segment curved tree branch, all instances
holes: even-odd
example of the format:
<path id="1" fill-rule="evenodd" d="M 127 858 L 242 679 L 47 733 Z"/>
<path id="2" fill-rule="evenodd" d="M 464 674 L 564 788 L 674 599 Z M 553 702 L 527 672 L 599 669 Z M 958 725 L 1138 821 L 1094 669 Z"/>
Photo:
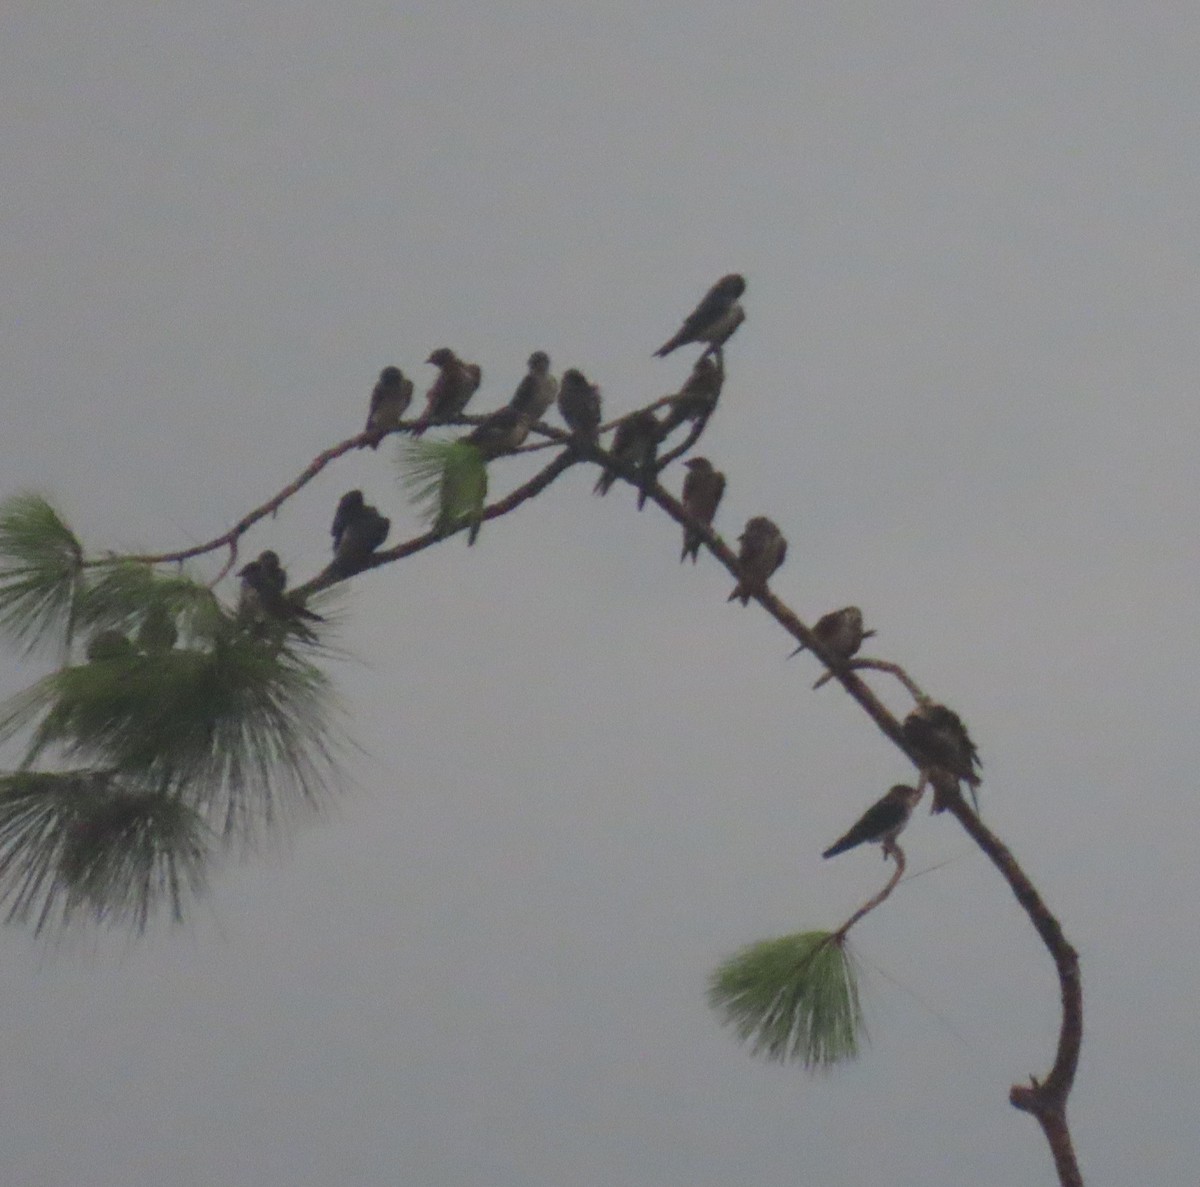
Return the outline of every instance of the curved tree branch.
<path id="1" fill-rule="evenodd" d="M 1060 926 L 1006 846 L 982 822 L 956 789 L 943 793 L 946 806 L 1004 877 L 1053 959 L 1059 977 L 1062 1002 L 1062 1021 L 1054 1064 L 1046 1079 L 1012 1087 L 1009 1102 L 1036 1117 L 1049 1143 L 1063 1187 L 1083 1187 L 1066 1119 L 1066 1104 L 1077 1069 L 1082 1033 L 1082 994 L 1077 953 L 1067 941 Z M 656 480 L 643 485 L 643 478 L 597 445 L 577 439 L 562 430 L 540 422 L 532 428 L 547 440 L 512 451 L 520 454 L 559 445 L 561 452 L 532 478 L 483 510 L 484 521 L 504 516 L 541 492 L 572 465 L 586 460 L 606 468 L 645 492 L 668 516 L 697 535 L 708 550 L 736 581 L 741 575 L 737 556 L 711 526 L 700 522 Z M 926 695 L 898 664 L 868 659 L 847 662 L 827 652 L 806 624 L 769 589 L 751 595 L 785 630 L 823 663 L 827 670 L 814 687 L 835 678 L 889 740 L 921 771 L 924 764 L 904 740 L 900 723 L 856 672 L 870 668 L 892 674 L 920 702 Z M 273 513 L 338 457 L 377 441 L 376 435 L 363 432 L 319 454 L 297 478 L 267 502 L 247 514 L 228 531 L 203 544 L 175 552 L 119 558 L 149 564 L 179 562 L 226 546 L 231 553 L 219 576 L 227 574 L 236 562 L 238 540 L 256 523 Z M 448 531 L 430 531 L 374 555 L 360 571 L 381 567 L 428 548 L 467 528 L 465 524 Z M 897 867 L 887 885 L 832 935 L 840 943 L 851 926 L 888 897 L 904 872 L 905 858 L 899 847 L 892 847 Z M 330 566 L 292 592 L 303 598 L 348 578 Z M 691 448 L 704 430 L 705 421 L 695 422 L 682 442 L 659 460 L 659 472 Z M 478 424 L 487 417 L 461 416 L 453 424 Z M 88 566 L 112 563 L 117 557 L 81 561 Z M 610 430 L 634 412 L 603 425 L 601 432 Z M 654 409 L 672 400 L 666 397 L 647 406 Z M 406 423 L 392 432 L 403 432 L 412 426 Z"/>

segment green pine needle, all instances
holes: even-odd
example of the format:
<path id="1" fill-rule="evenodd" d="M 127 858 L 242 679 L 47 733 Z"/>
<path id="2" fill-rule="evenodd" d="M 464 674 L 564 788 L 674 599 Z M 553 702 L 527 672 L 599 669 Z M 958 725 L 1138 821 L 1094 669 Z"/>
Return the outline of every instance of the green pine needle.
<path id="1" fill-rule="evenodd" d="M 64 651 L 69 646 L 73 624 L 73 608 L 82 559 L 82 546 L 53 506 L 41 495 L 25 491 L 0 502 L 0 630 L 26 654 L 46 646 Z"/>
<path id="2" fill-rule="evenodd" d="M 410 500 L 434 530 L 445 534 L 467 524 L 470 528 L 469 543 L 473 543 L 478 534 L 487 494 L 487 466 L 482 454 L 475 446 L 465 441 L 410 440 L 403 445 L 401 453 L 402 479 Z"/>
<path id="3" fill-rule="evenodd" d="M 223 618 L 218 599 L 206 585 L 183 574 L 161 572 L 141 562 L 118 559 L 87 569 L 79 598 L 77 614 L 79 625 L 88 631 L 115 630 L 130 632 L 148 628 L 152 636 L 161 632 L 164 618 L 168 619 L 185 640 L 211 642 L 223 628 Z"/>
<path id="4" fill-rule="evenodd" d="M 134 648 L 105 650 L 91 662 L 63 668 L 0 706 L 0 741 L 32 728 L 25 767 L 52 750 L 73 761 L 94 763 L 152 786 L 170 785 L 228 839 L 256 840 L 263 828 L 283 823 L 300 810 L 319 806 L 336 782 L 330 686 L 323 673 L 288 649 L 231 628 L 211 649 L 179 648 L 141 653 Z"/>
<path id="5" fill-rule="evenodd" d="M 55 925 L 66 926 L 81 916 L 91 922 L 130 925 L 143 932 L 154 914 L 165 906 L 176 921 L 182 921 L 185 904 L 203 889 L 212 836 L 201 817 L 176 798 L 124 784 L 107 771 L 82 771 L 58 773 L 22 773 L 0 776 L 0 903 L 6 904 L 8 921 L 33 922 L 36 933 Z"/>
<path id="6" fill-rule="evenodd" d="M 751 1044 L 752 1053 L 777 1062 L 800 1061 L 807 1070 L 825 1070 L 857 1056 L 859 1036 L 864 1030 L 855 974 L 844 943 L 831 942 L 831 932 L 807 932 L 759 942 L 748 946 L 723 963 L 710 978 L 709 1003 L 735 1031 L 741 1041 Z"/>

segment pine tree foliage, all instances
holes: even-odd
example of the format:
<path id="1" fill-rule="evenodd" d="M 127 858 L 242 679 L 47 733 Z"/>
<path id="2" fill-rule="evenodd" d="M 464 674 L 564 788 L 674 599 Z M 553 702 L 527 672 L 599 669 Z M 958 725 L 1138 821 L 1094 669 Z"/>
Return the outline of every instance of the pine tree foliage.
<path id="1" fill-rule="evenodd" d="M 9 497 L 0 506 L 0 629 L 25 655 L 46 646 L 62 652 L 70 645 L 73 625 L 72 610 L 83 557 L 81 545 L 53 506 L 40 494 L 28 492 Z"/>
<path id="2" fill-rule="evenodd" d="M 710 979 L 709 1003 L 750 1047 L 753 1054 L 778 1062 L 800 1062 L 809 1071 L 825 1070 L 856 1057 L 864 1027 L 855 973 L 844 939 L 836 939 L 831 932 L 813 931 L 758 942 L 745 948 L 721 964 Z"/>
<path id="3" fill-rule="evenodd" d="M 68 773 L 24 772 L 0 777 L 0 902 L 7 907 L 7 919 L 33 923 L 36 932 L 81 918 L 89 922 L 132 925 L 141 932 L 159 907 L 165 907 L 178 921 L 190 896 L 202 891 L 212 834 L 198 814 L 177 798 L 128 786 L 109 771 L 80 771 Z"/>
<path id="4" fill-rule="evenodd" d="M 0 505 L 0 626 L 29 651 L 56 642 L 62 649 L 62 665 L 0 706 L 0 743 L 22 747 L 19 771 L 0 777 L 0 902 L 8 902 L 10 919 L 33 920 L 37 928 L 82 917 L 143 927 L 163 901 L 178 918 L 189 895 L 202 888 L 205 865 L 215 844 L 253 843 L 326 801 L 337 785 L 337 744 L 330 682 L 307 656 L 320 642 L 307 627 L 302 637 L 284 623 L 227 609 L 209 587 L 185 574 L 122 558 L 85 562 L 81 546 L 59 515 L 37 496 L 21 495 Z"/>
<path id="5" fill-rule="evenodd" d="M 434 531 L 444 535 L 463 525 L 470 525 L 469 543 L 473 543 L 478 534 L 488 489 L 487 465 L 482 453 L 471 443 L 462 441 L 408 440 L 401 448 L 402 481 L 411 501 Z"/>

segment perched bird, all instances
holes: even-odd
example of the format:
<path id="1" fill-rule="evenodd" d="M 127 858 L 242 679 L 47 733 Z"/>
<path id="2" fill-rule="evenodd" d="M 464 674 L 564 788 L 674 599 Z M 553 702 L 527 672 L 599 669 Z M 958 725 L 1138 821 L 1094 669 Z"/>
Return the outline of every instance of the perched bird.
<path id="1" fill-rule="evenodd" d="M 741 572 L 740 580 L 727 600 L 740 599 L 743 605 L 747 604 L 752 595 L 764 592 L 769 579 L 785 560 L 787 551 L 787 542 L 778 528 L 768 517 L 752 517 L 747 523 L 740 537 L 739 565 Z"/>
<path id="2" fill-rule="evenodd" d="M 509 404 L 492 413 L 463 439 L 478 448 L 486 461 L 516 449 L 523 443 L 529 432 L 531 421 Z"/>
<path id="3" fill-rule="evenodd" d="M 967 783 L 973 798 L 981 780 L 977 770 L 983 764 L 961 718 L 952 710 L 941 704 L 923 701 L 907 716 L 902 726 L 903 737 L 919 759 L 934 788 L 933 812 L 945 810 L 947 796 L 957 789 L 960 780 Z"/>
<path id="4" fill-rule="evenodd" d="M 462 414 L 468 402 L 480 385 L 482 374 L 479 365 L 462 362 L 450 348 L 443 347 L 432 352 L 426 362 L 439 367 L 439 374 L 428 391 L 426 408 L 413 431 L 413 436 L 420 436 L 429 425 L 453 420 Z"/>
<path id="5" fill-rule="evenodd" d="M 692 457 L 683 464 L 688 471 L 683 484 L 682 503 L 692 516 L 707 525 L 711 524 L 723 495 L 726 483 L 724 474 L 714 469 L 710 461 L 703 457 Z M 685 526 L 681 562 L 690 555 L 695 564 L 702 541 L 701 535 L 690 527 Z"/>
<path id="6" fill-rule="evenodd" d="M 822 616 L 813 627 L 813 633 L 826 650 L 834 657 L 843 660 L 849 660 L 858 652 L 864 640 L 877 634 L 874 630 L 864 630 L 862 610 L 855 606 L 849 606 Z M 805 649 L 805 644 L 800 644 L 789 657 L 795 656 Z"/>
<path id="7" fill-rule="evenodd" d="M 163 601 L 159 600 L 152 603 L 146 611 L 136 634 L 137 645 L 145 653 L 164 653 L 173 649 L 178 639 L 178 631 L 174 616 Z"/>
<path id="8" fill-rule="evenodd" d="M 617 426 L 611 451 L 613 458 L 634 471 L 639 489 L 638 510 L 642 509 L 646 500 L 648 486 L 655 480 L 657 449 L 661 434 L 661 425 L 652 412 L 643 409 L 622 420 Z M 593 491 L 603 497 L 616 480 L 617 475 L 613 470 L 603 469 Z"/>
<path id="9" fill-rule="evenodd" d="M 546 353 L 540 350 L 532 353 L 527 361 L 528 372 L 522 379 L 508 405 L 515 412 L 524 417 L 529 425 L 538 422 L 554 402 L 558 391 L 558 382 L 549 374 L 550 360 Z"/>
<path id="10" fill-rule="evenodd" d="M 266 550 L 237 572 L 241 582 L 238 610 L 239 617 L 257 619 L 267 618 L 286 623 L 294 623 L 300 619 L 323 623 L 323 617 L 308 609 L 286 594 L 287 574 L 274 550 Z M 306 627 L 300 633 L 310 635 Z"/>
<path id="11" fill-rule="evenodd" d="M 691 373 L 678 393 L 672 399 L 663 427 L 664 437 L 676 427 L 688 420 L 704 424 L 714 411 L 723 385 L 724 369 L 720 359 L 706 354 L 698 359 Z"/>
<path id="12" fill-rule="evenodd" d="M 390 530 L 390 520 L 380 514 L 376 508 L 365 503 L 361 490 L 353 490 L 343 495 L 337 507 L 332 527 L 334 555 L 333 570 L 342 576 L 350 576 L 363 568 L 377 548 L 384 542 Z"/>
<path id="13" fill-rule="evenodd" d="M 137 651 L 132 641 L 121 631 L 113 629 L 106 629 L 98 632 L 87 642 L 86 657 L 89 662 L 108 662 L 134 659 L 137 655 Z"/>
<path id="14" fill-rule="evenodd" d="M 564 421 L 575 435 L 594 444 L 598 441 L 598 431 L 601 421 L 601 397 L 599 387 L 590 383 L 578 369 L 569 369 L 563 374 L 557 398 L 557 406 Z"/>
<path id="15" fill-rule="evenodd" d="M 405 377 L 397 366 L 388 366 L 383 369 L 371 394 L 369 410 L 365 431 L 374 435 L 370 443 L 372 449 L 377 449 L 383 437 L 389 432 L 399 428 L 404 413 L 411 403 L 414 389 L 413 382 Z"/>
<path id="16" fill-rule="evenodd" d="M 744 278 L 738 274 L 728 274 L 716 282 L 693 311 L 687 317 L 678 333 L 655 352 L 655 357 L 665 357 L 680 346 L 694 342 L 708 343 L 705 353 L 720 349 L 744 319 L 745 315 L 739 301 L 747 286 Z"/>
<path id="17" fill-rule="evenodd" d="M 359 488 L 345 493 L 339 501 L 330 530 L 333 542 L 333 549 L 336 554 L 347 526 L 365 507 L 365 501 L 363 493 Z"/>
<path id="18" fill-rule="evenodd" d="M 891 851 L 899 834 L 906 825 L 921 794 L 916 788 L 906 785 L 895 785 L 868 809 L 846 834 L 821 855 L 827 859 L 864 843 L 882 843 L 885 856 Z"/>

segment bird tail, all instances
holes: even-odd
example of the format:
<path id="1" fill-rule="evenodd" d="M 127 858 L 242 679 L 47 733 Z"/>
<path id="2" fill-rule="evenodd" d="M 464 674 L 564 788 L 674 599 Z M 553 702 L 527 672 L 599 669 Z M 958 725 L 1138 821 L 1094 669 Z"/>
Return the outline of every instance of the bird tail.
<path id="1" fill-rule="evenodd" d="M 594 487 L 594 494 L 604 496 L 612 486 L 615 480 L 615 475 L 608 470 L 604 470 L 599 477 Z"/>
<path id="2" fill-rule="evenodd" d="M 744 589 L 743 584 L 740 580 L 727 599 L 727 601 L 733 601 L 736 599 L 740 599 L 742 606 L 748 605 L 750 594 L 748 590 Z"/>
<path id="3" fill-rule="evenodd" d="M 662 358 L 666 356 L 683 344 L 684 338 L 683 334 L 677 334 L 657 350 L 654 353 L 652 357 Z"/>
<path id="4" fill-rule="evenodd" d="M 690 555 L 694 564 L 698 562 L 698 554 L 701 541 L 700 537 L 685 531 L 684 543 L 680 558 L 681 564 Z"/>
<path id="5" fill-rule="evenodd" d="M 854 844 L 848 837 L 843 837 L 833 845 L 822 853 L 822 859 L 828 859 L 852 848 Z"/>
<path id="6" fill-rule="evenodd" d="M 806 646 L 804 643 L 800 643 L 789 655 L 787 658 L 792 658 L 806 650 Z"/>

